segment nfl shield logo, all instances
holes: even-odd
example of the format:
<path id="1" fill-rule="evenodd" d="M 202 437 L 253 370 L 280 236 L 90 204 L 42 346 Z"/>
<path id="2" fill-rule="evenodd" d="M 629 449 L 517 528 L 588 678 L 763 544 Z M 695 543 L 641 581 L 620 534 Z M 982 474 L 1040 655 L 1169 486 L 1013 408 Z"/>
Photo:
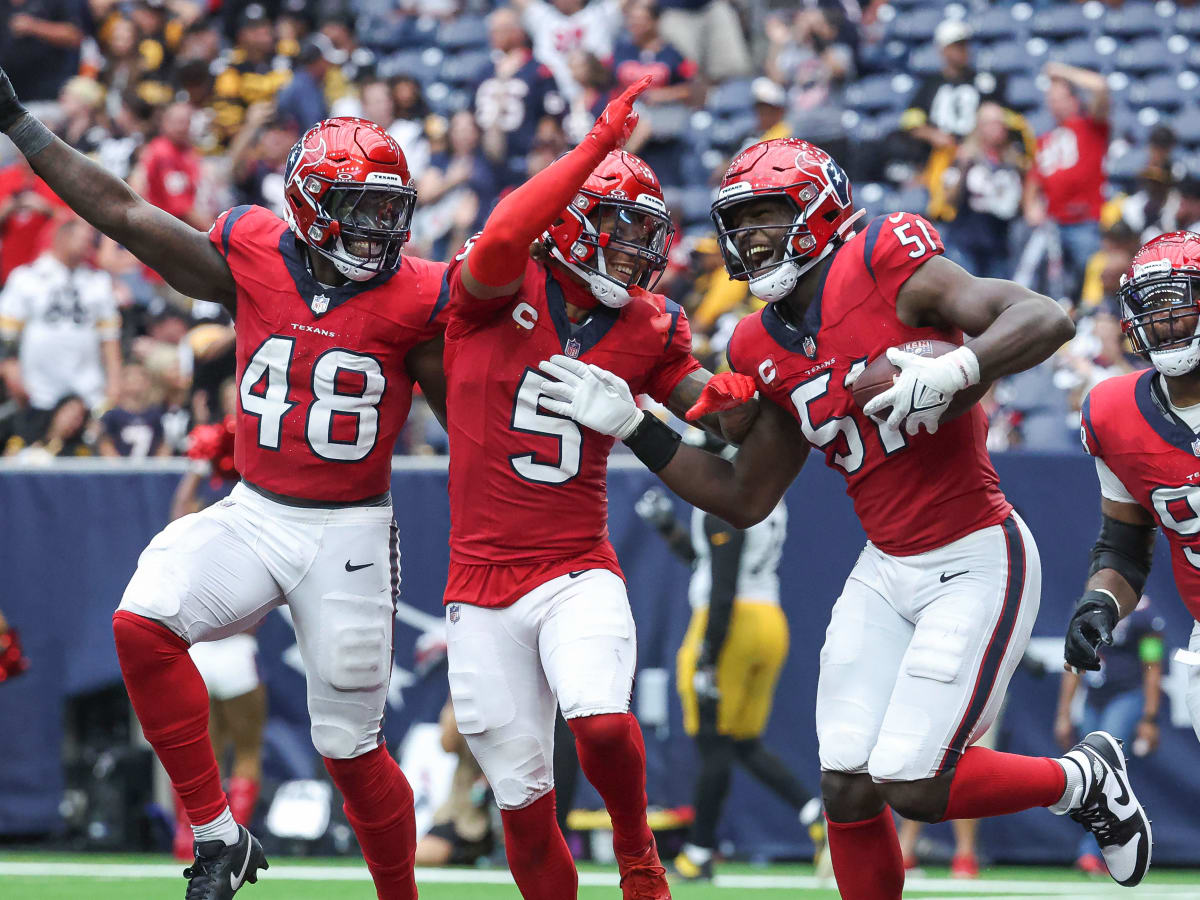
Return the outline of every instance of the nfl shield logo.
<path id="1" fill-rule="evenodd" d="M 581 344 L 579 340 L 575 338 L 570 338 L 565 346 L 565 353 L 568 357 L 577 358 L 581 350 Z"/>
<path id="2" fill-rule="evenodd" d="M 1198 457 L 1200 457 L 1200 437 L 1196 437 L 1191 444 L 1191 448 L 1193 453 Z"/>
<path id="3" fill-rule="evenodd" d="M 456 624 L 460 618 L 460 607 L 456 604 L 452 604 L 449 608 L 448 617 L 451 624 Z"/>
<path id="4" fill-rule="evenodd" d="M 817 352 L 816 342 L 812 335 L 807 335 L 803 338 L 802 345 L 802 349 L 805 355 L 810 359 L 815 359 Z"/>
<path id="5" fill-rule="evenodd" d="M 320 294 L 313 297 L 311 303 L 311 307 L 314 314 L 322 314 L 328 309 L 329 303 L 329 299 L 325 294 Z"/>

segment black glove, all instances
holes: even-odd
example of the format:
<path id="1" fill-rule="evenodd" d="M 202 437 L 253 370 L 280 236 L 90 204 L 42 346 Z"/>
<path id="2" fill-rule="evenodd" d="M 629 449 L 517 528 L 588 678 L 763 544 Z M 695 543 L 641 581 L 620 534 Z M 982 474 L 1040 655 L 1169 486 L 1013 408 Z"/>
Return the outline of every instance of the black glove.
<path id="1" fill-rule="evenodd" d="M 9 128 L 27 112 L 18 99 L 15 91 L 6 73 L 0 67 L 0 131 L 7 132 Z"/>
<path id="2" fill-rule="evenodd" d="M 1119 611 L 1115 600 L 1106 592 L 1091 589 L 1080 599 L 1069 623 L 1065 641 L 1064 656 L 1067 663 L 1077 669 L 1097 671 L 1101 666 L 1097 651 L 1099 644 L 1112 645 L 1112 631 L 1119 619 Z"/>

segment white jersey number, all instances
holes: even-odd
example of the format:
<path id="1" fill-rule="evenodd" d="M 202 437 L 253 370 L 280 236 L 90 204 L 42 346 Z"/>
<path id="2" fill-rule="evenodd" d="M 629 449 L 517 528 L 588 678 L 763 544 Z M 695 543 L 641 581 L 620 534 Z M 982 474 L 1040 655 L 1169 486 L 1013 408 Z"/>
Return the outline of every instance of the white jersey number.
<path id="1" fill-rule="evenodd" d="M 1150 495 L 1152 504 L 1162 526 L 1186 538 L 1193 538 L 1200 533 L 1200 485 L 1184 485 L 1177 487 L 1162 487 L 1154 489 Z M 1200 552 L 1188 546 L 1182 546 L 1184 556 L 1193 567 L 1200 569 Z"/>
<path id="2" fill-rule="evenodd" d="M 316 456 L 329 461 L 352 462 L 365 458 L 375 446 L 378 432 L 378 407 L 387 385 L 379 361 L 372 357 L 341 349 L 331 349 L 322 354 L 313 365 L 311 386 L 314 398 L 306 414 L 305 439 Z M 280 449 L 283 419 L 298 402 L 287 399 L 291 388 L 290 373 L 295 343 L 294 339 L 273 335 L 259 347 L 246 366 L 239 387 L 242 408 L 245 413 L 258 419 L 257 445 L 275 450 Z M 335 423 L 339 418 L 352 421 L 353 440 L 334 438 Z M 339 377 L 346 375 L 345 383 L 339 384 Z"/>
<path id="3" fill-rule="evenodd" d="M 519 476 L 530 481 L 547 484 L 562 484 L 574 478 L 579 473 L 581 461 L 582 434 L 578 425 L 572 420 L 540 410 L 538 404 L 544 384 L 549 380 L 537 370 L 527 369 L 516 393 L 510 429 L 521 433 L 541 435 L 556 438 L 559 444 L 558 463 L 538 462 L 535 453 L 510 456 L 510 464 Z"/>
<path id="4" fill-rule="evenodd" d="M 844 469 L 847 475 L 857 472 L 864 462 L 865 452 L 864 444 L 857 421 L 851 416 L 831 417 L 819 423 L 813 421 L 810 405 L 828 393 L 832 373 L 828 371 L 797 386 L 789 396 L 798 411 L 802 433 L 811 444 L 822 450 L 835 441 L 840 435 L 845 437 L 846 449 L 845 453 L 834 453 L 833 462 Z M 904 434 L 876 420 L 875 424 L 885 455 L 889 456 L 905 447 L 907 442 Z M 865 366 L 865 359 L 854 363 L 844 379 L 844 386 L 849 387 Z"/>

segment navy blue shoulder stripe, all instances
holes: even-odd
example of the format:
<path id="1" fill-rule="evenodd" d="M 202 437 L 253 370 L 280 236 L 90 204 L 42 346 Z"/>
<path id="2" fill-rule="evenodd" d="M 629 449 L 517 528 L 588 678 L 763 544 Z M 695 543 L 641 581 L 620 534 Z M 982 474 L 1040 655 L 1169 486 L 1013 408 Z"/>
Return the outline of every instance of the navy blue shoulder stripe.
<path id="1" fill-rule="evenodd" d="M 670 347 L 677 329 L 680 316 L 682 312 L 681 305 L 665 297 L 665 309 L 671 314 L 672 318 L 671 326 L 667 336 L 666 347 Z"/>
<path id="2" fill-rule="evenodd" d="M 233 227 L 237 220 L 254 208 L 252 205 L 243 205 L 232 208 L 227 215 L 222 232 L 222 249 L 223 255 L 228 255 L 229 249 L 229 244 Z"/>
<path id="3" fill-rule="evenodd" d="M 874 274 L 872 264 L 873 251 L 886 216 L 880 215 L 875 218 L 869 225 L 865 234 L 864 245 L 864 262 L 867 270 L 873 281 L 877 281 Z"/>
<path id="4" fill-rule="evenodd" d="M 1099 440 L 1092 422 L 1090 410 L 1090 393 L 1084 399 L 1081 409 L 1081 418 L 1083 425 L 1091 439 L 1093 445 L 1099 453 L 1101 449 Z"/>
<path id="5" fill-rule="evenodd" d="M 432 311 L 427 321 L 427 324 L 433 322 L 445 307 L 449 300 L 449 290 L 448 277 L 449 269 L 443 272 L 439 293 Z"/>

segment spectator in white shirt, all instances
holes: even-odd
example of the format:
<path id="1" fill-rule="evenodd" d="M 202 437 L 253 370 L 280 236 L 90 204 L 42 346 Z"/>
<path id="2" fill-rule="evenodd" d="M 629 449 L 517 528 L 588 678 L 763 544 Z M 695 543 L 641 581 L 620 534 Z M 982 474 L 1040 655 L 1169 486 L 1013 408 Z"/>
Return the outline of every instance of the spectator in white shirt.
<path id="1" fill-rule="evenodd" d="M 29 407 L 36 431 L 41 432 L 56 405 L 64 396 L 78 394 L 91 409 L 113 401 L 118 389 L 121 364 L 119 342 L 120 319 L 111 276 L 86 264 L 97 246 L 97 231 L 80 219 L 68 219 L 57 227 L 50 248 L 31 263 L 14 269 L 0 294 L 0 336 L 6 351 L 2 371 L 11 396 Z"/>
<path id="2" fill-rule="evenodd" d="M 611 57 L 614 41 L 624 25 L 619 0 L 542 0 L 513 0 L 512 4 L 522 15 L 522 23 L 532 40 L 534 57 L 551 71 L 564 98 L 570 102 L 582 89 L 572 76 L 568 59 L 574 50 L 583 49 L 603 60 Z"/>

